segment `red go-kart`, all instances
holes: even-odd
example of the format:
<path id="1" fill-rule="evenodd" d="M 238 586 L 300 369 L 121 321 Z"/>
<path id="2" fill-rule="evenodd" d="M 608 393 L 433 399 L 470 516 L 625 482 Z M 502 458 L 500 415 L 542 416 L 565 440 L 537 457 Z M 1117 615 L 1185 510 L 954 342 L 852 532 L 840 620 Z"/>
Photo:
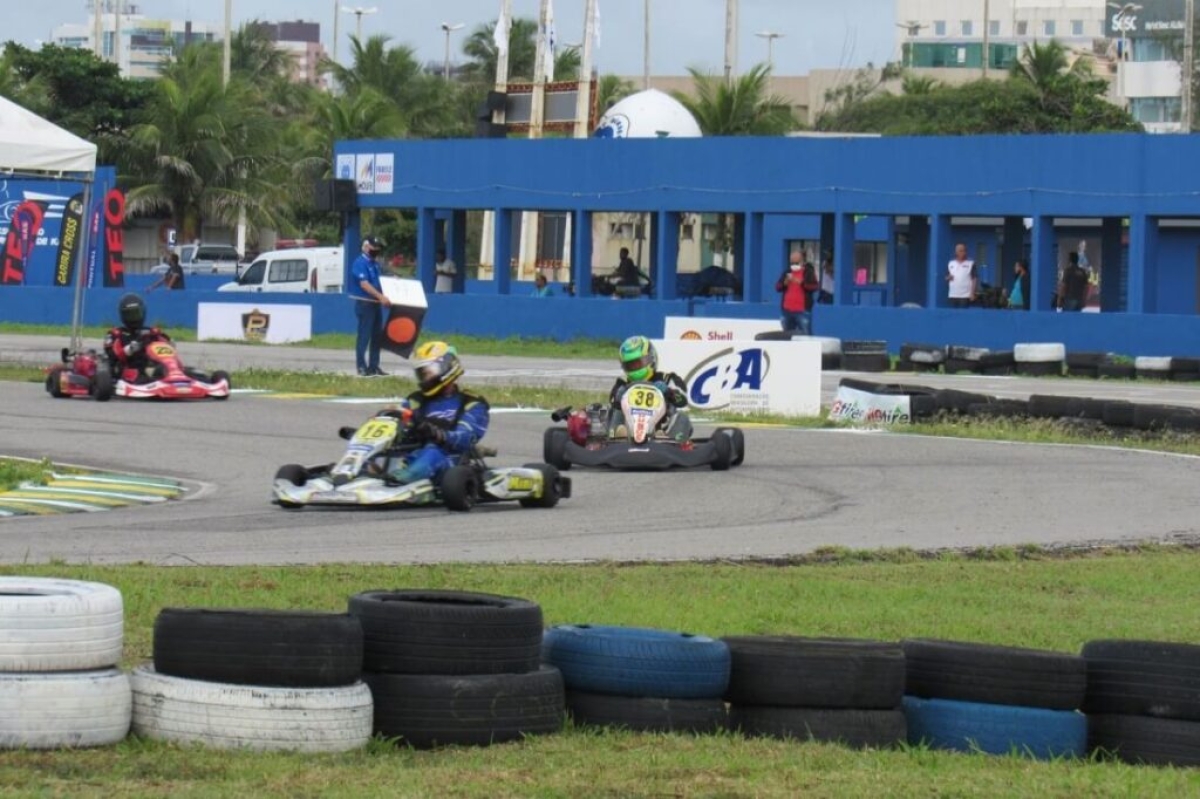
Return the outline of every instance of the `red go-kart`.
<path id="1" fill-rule="evenodd" d="M 94 350 L 72 353 L 66 347 L 62 351 L 63 366 L 50 367 L 46 380 L 46 390 L 56 398 L 89 396 L 98 401 L 106 401 L 114 396 L 138 399 L 228 399 L 231 385 L 228 373 L 216 370 L 211 375 L 183 366 L 173 345 L 166 340 L 158 339 L 145 343 L 148 365 L 144 370 L 128 369 L 114 376 L 106 359 Z"/>

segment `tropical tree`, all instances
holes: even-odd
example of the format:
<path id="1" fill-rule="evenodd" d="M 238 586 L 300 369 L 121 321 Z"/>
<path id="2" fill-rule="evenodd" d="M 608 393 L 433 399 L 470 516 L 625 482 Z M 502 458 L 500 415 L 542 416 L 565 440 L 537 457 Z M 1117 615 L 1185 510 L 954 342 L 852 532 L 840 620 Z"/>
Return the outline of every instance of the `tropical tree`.
<path id="1" fill-rule="evenodd" d="M 938 80 L 928 76 L 909 74 L 904 74 L 902 81 L 902 90 L 905 95 L 927 95 L 942 85 Z"/>
<path id="2" fill-rule="evenodd" d="M 1046 43 L 1031 42 L 1023 47 L 1020 55 L 1011 65 L 1010 74 L 1014 79 L 1026 82 L 1043 94 L 1051 93 L 1060 86 L 1064 78 L 1071 79 L 1084 80 L 1091 77 L 1090 65 L 1083 58 L 1077 58 L 1072 62 L 1068 56 L 1068 51 L 1058 40 L 1052 40 Z"/>
<path id="3" fill-rule="evenodd" d="M 612 74 L 607 74 L 599 78 L 597 90 L 597 106 L 601 114 L 624 98 L 636 92 L 633 82 Z"/>
<path id="4" fill-rule="evenodd" d="M 688 68 L 694 82 L 694 95 L 677 92 L 673 95 L 692 113 L 704 134 L 712 136 L 757 135 L 781 135 L 798 127 L 789 102 L 785 98 L 769 93 L 770 68 L 760 63 L 730 82 L 723 78 L 707 75 L 694 68 Z"/>
<path id="5" fill-rule="evenodd" d="M 463 74 L 468 80 L 484 83 L 494 83 L 499 56 L 494 39 L 495 23 L 478 25 L 464 41 L 462 50 L 468 61 L 463 68 Z M 510 81 L 532 80 L 534 75 L 539 24 L 536 20 L 527 18 L 514 18 L 509 32 L 508 77 Z M 577 48 L 559 48 L 555 58 L 555 79 L 574 79 L 581 63 Z"/>

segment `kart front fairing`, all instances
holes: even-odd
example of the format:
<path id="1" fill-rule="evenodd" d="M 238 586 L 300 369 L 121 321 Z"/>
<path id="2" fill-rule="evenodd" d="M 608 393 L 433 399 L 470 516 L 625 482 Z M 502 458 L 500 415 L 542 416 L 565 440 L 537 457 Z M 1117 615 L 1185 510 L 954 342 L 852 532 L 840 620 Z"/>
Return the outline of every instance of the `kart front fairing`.
<path id="1" fill-rule="evenodd" d="M 146 353 L 156 375 L 154 379 L 145 382 L 126 380 L 119 374 L 113 388 L 114 396 L 133 399 L 224 399 L 230 395 L 229 380 L 221 374 L 214 379 L 203 379 L 196 373 L 185 370 L 174 347 L 168 341 L 158 340 L 147 344 Z"/>

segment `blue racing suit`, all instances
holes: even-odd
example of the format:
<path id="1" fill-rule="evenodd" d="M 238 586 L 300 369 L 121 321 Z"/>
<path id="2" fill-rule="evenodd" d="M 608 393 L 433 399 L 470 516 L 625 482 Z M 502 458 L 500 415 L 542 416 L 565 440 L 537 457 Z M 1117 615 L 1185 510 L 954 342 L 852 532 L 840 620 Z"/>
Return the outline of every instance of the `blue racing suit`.
<path id="1" fill-rule="evenodd" d="M 416 392 L 406 399 L 414 414 L 407 437 L 419 442 L 423 426 L 428 425 L 444 431 L 444 440 L 440 443 L 429 442 L 407 455 L 397 468 L 390 471 L 388 476 L 397 482 L 406 483 L 429 478 L 437 482 L 445 471 L 456 462 L 457 457 L 470 451 L 486 434 L 489 423 L 489 406 L 484 398 L 462 391 L 430 398 Z"/>

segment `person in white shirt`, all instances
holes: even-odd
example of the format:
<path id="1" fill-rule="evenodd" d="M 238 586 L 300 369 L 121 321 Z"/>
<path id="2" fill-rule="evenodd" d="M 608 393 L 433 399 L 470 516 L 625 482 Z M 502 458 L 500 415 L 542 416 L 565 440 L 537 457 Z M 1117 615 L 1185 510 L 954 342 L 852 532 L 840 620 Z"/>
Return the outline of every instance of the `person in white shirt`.
<path id="1" fill-rule="evenodd" d="M 953 308 L 966 308 L 975 299 L 978 287 L 978 280 L 974 262 L 967 258 L 967 249 L 965 244 L 960 243 L 955 246 L 955 258 L 948 262 L 947 273 L 945 278 L 949 285 L 948 292 L 949 305 Z"/>
<path id="2" fill-rule="evenodd" d="M 435 268 L 436 274 L 435 293 L 452 293 L 454 289 L 454 279 L 457 272 L 456 266 L 453 260 L 449 259 L 444 248 L 436 251 L 436 261 Z"/>

